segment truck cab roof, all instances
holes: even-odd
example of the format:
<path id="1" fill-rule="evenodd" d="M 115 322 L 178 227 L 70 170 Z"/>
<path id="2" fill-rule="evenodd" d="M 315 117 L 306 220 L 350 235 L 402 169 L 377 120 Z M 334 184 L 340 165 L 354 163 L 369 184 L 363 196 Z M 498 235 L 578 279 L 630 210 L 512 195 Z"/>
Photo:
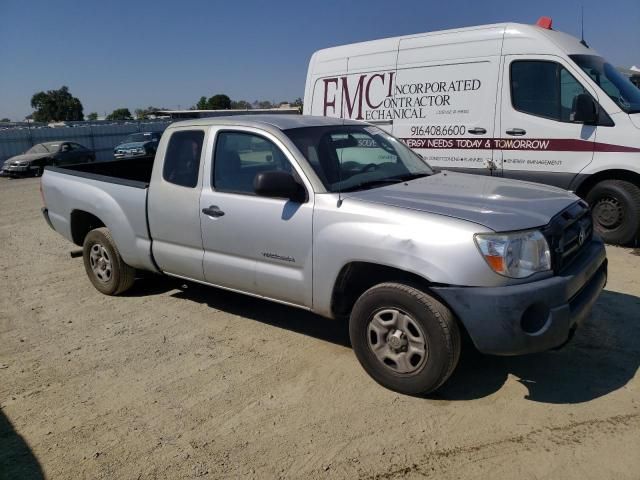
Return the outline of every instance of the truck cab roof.
<path id="1" fill-rule="evenodd" d="M 253 127 L 261 128 L 268 127 L 274 127 L 280 130 L 309 127 L 339 125 L 360 125 L 364 122 L 344 119 L 305 115 L 273 114 L 266 114 L 264 115 L 254 115 L 228 116 L 205 118 L 194 119 L 182 121 L 171 124 L 168 128 L 221 125 Z"/>

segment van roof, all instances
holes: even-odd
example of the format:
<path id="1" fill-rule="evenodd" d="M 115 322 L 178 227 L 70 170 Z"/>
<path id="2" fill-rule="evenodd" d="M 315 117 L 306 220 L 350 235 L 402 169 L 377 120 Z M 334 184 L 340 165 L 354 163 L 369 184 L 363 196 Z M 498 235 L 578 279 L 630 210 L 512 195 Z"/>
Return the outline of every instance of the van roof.
<path id="1" fill-rule="evenodd" d="M 364 123 L 346 119 L 305 115 L 271 114 L 273 115 L 264 114 L 266 115 L 244 115 L 201 118 L 182 121 L 171 124 L 168 128 L 196 126 L 225 125 L 256 127 L 270 126 L 282 130 L 297 128 L 319 126 L 344 125 L 360 125 Z"/>
<path id="2" fill-rule="evenodd" d="M 371 56 L 379 52 L 391 52 L 399 49 L 402 41 L 407 44 L 407 48 L 411 48 L 419 38 L 429 39 L 431 45 L 456 43 L 460 43 L 461 37 L 463 43 L 470 42 L 485 42 L 490 39 L 498 41 L 504 39 L 506 45 L 510 45 L 509 51 L 502 51 L 501 54 L 521 54 L 526 53 L 533 54 L 556 53 L 560 51 L 565 54 L 583 54 L 598 55 L 595 51 L 581 44 L 578 39 L 568 34 L 556 30 L 546 29 L 538 26 L 518 23 L 496 23 L 462 28 L 420 33 L 337 46 L 319 50 L 312 56 L 312 62 L 325 63 L 340 58 L 355 56 Z M 511 39 L 515 41 L 506 42 Z"/>

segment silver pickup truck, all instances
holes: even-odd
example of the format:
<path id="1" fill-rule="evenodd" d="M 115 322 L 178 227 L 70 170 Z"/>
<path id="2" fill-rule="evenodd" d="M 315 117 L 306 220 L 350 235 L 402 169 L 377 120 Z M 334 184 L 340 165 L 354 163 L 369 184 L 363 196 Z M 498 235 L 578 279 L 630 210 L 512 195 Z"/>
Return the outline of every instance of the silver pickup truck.
<path id="1" fill-rule="evenodd" d="M 589 207 L 572 193 L 553 187 L 498 178 L 436 171 L 398 140 L 374 126 L 355 121 L 305 116 L 274 115 L 201 119 L 175 123 L 163 133 L 155 159 L 148 159 L 47 168 L 42 179 L 45 218 L 52 228 L 83 249 L 85 270 L 92 284 L 103 294 L 118 295 L 132 286 L 137 270 L 146 270 L 256 296 L 308 310 L 328 318 L 348 318 L 352 347 L 365 370 L 380 384 L 405 394 L 433 392 L 447 380 L 458 362 L 463 331 L 481 352 L 504 355 L 523 354 L 562 346 L 588 314 L 607 280 L 607 262 L 602 241 L 593 233 Z"/>

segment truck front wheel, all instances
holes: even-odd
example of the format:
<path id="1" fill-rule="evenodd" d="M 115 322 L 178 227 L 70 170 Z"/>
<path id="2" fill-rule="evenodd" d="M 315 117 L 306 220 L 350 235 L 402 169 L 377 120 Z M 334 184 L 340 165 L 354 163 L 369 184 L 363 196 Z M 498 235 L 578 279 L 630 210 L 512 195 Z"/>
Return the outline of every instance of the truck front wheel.
<path id="1" fill-rule="evenodd" d="M 632 183 L 622 180 L 605 180 L 596 184 L 587 194 L 586 199 L 592 210 L 594 225 L 595 230 L 600 234 L 606 243 L 624 245 L 632 244 L 640 232 L 640 188 Z"/>
<path id="2" fill-rule="evenodd" d="M 424 394 L 434 391 L 448 379 L 458 362 L 460 351 L 460 333 L 454 316 L 448 308 L 433 297 L 413 287 L 397 283 L 383 283 L 370 288 L 356 301 L 350 319 L 350 339 L 356 356 L 367 373 L 382 386 L 401 393 L 412 395 Z"/>
<path id="3" fill-rule="evenodd" d="M 117 295 L 124 292 L 133 285 L 135 278 L 135 269 L 125 263 L 121 257 L 110 233 L 107 228 L 102 227 L 90 231 L 85 238 L 83 245 L 83 259 L 86 272 L 90 280 L 96 289 L 105 295 Z"/>

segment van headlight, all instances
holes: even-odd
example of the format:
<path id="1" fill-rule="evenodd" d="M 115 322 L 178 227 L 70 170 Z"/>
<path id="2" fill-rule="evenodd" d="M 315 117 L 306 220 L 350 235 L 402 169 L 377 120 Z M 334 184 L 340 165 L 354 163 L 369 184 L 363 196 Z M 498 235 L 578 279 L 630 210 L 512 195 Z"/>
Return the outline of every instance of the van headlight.
<path id="1" fill-rule="evenodd" d="M 489 234 L 476 234 L 474 238 L 477 245 L 487 264 L 498 274 L 513 278 L 524 278 L 538 272 L 551 270 L 551 253 L 546 239 L 538 229 L 518 232 Z"/>

